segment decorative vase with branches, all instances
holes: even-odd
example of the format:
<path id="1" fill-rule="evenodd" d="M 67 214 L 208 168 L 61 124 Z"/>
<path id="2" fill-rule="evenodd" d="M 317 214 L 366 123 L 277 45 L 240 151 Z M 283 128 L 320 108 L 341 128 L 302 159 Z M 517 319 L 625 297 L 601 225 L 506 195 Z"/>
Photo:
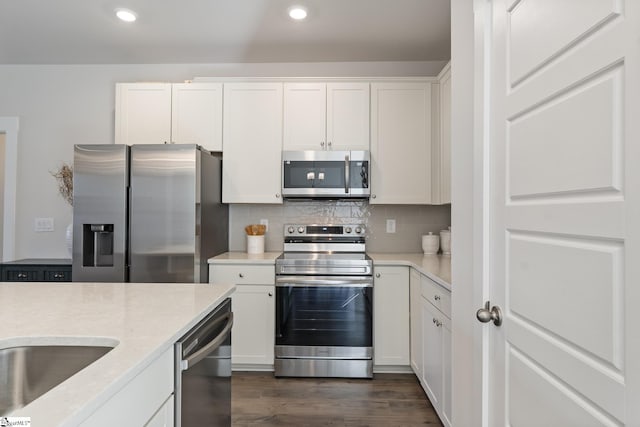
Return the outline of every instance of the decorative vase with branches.
<path id="1" fill-rule="evenodd" d="M 50 174 L 57 179 L 59 193 L 70 206 L 73 206 L 73 167 L 66 163 L 62 163 L 62 165 L 55 171 Z M 65 238 L 66 244 L 69 256 L 72 256 L 73 236 L 73 221 L 66 227 Z"/>
<path id="2" fill-rule="evenodd" d="M 73 167 L 66 163 L 62 163 L 62 165 L 55 171 L 50 173 L 57 179 L 58 188 L 60 195 L 73 207 Z"/>

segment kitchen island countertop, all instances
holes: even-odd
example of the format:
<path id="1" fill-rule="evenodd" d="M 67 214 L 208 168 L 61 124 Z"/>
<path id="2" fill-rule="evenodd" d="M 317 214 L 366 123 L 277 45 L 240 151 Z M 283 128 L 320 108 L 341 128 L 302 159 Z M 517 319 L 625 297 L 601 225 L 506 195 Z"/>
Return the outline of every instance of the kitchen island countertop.
<path id="1" fill-rule="evenodd" d="M 99 359 L 26 406 L 14 411 L 11 416 L 30 417 L 33 426 L 77 426 L 170 347 L 234 291 L 234 285 L 181 284 L 99 283 L 22 283 L 0 282 L 0 299 L 2 306 L 0 313 L 0 349 L 28 345 L 116 345 L 113 349 Z"/>

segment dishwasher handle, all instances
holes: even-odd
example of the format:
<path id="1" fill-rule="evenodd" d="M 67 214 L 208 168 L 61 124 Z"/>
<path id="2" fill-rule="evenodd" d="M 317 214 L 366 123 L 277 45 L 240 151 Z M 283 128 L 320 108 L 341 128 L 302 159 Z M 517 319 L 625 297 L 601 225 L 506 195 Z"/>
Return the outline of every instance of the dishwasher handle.
<path id="1" fill-rule="evenodd" d="M 181 361 L 181 367 L 182 371 L 186 371 L 192 366 L 196 364 L 206 357 L 211 352 L 221 344 L 225 340 L 227 335 L 230 333 L 233 323 L 233 312 L 228 312 L 214 323 L 220 323 L 227 320 L 227 323 L 222 331 L 212 340 L 198 351 Z"/>

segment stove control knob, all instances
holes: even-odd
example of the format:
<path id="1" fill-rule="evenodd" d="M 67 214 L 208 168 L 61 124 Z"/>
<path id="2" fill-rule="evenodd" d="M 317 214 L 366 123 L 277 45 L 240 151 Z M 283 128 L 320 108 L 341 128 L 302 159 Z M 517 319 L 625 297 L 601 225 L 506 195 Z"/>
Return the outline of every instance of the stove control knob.
<path id="1" fill-rule="evenodd" d="M 304 233 L 305 229 L 304 227 L 300 226 L 300 228 L 299 226 L 297 230 L 300 234 Z"/>
<path id="2" fill-rule="evenodd" d="M 358 226 L 359 227 L 356 227 L 355 231 L 358 235 L 359 234 L 363 232 L 363 229 L 362 228 Z"/>
<path id="3" fill-rule="evenodd" d="M 352 232 L 352 228 L 350 227 L 346 227 L 345 230 L 346 233 L 350 233 Z"/>
<path id="4" fill-rule="evenodd" d="M 287 230 L 287 231 L 289 234 L 293 234 L 295 230 L 296 229 L 292 226 L 289 226 Z"/>

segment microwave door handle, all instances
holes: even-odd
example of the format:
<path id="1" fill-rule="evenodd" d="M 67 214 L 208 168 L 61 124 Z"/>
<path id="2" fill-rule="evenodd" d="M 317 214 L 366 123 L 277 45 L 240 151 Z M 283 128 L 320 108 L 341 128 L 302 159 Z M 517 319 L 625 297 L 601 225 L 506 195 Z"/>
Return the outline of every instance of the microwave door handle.
<path id="1" fill-rule="evenodd" d="M 349 194 L 350 169 L 349 171 L 350 167 L 349 154 L 345 155 L 345 194 Z"/>

